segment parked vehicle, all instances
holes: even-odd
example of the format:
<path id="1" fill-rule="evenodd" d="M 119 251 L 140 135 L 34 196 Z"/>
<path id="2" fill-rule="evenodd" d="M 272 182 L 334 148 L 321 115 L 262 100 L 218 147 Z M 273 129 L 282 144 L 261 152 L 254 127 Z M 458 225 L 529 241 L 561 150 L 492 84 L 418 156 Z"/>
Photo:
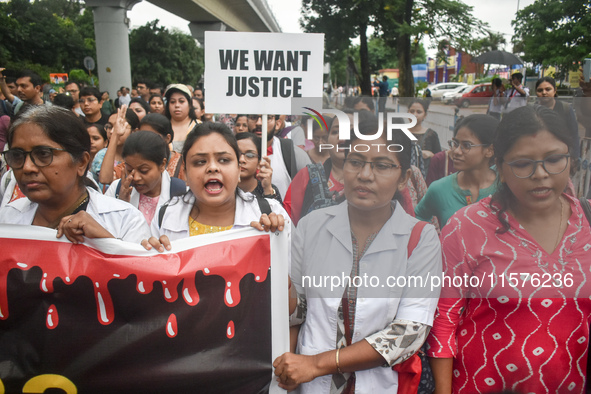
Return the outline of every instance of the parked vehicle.
<path id="1" fill-rule="evenodd" d="M 429 89 L 431 93 L 432 100 L 441 100 L 444 93 L 452 91 L 460 87 L 464 87 L 468 85 L 466 83 L 452 82 L 446 82 L 444 83 L 440 83 L 428 86 L 427 89 Z"/>
<path id="2" fill-rule="evenodd" d="M 474 87 L 474 85 L 466 85 L 468 86 L 459 87 L 452 91 L 443 94 L 442 99 L 443 103 L 446 104 L 454 104 L 456 99 L 461 98 L 462 94 L 468 91 Z"/>
<path id="3" fill-rule="evenodd" d="M 466 108 L 472 105 L 487 105 L 489 101 L 493 94 L 492 87 L 490 83 L 485 84 L 480 84 L 473 86 L 473 88 L 468 91 L 464 92 L 461 96 L 455 100 L 455 104 L 459 107 Z"/>

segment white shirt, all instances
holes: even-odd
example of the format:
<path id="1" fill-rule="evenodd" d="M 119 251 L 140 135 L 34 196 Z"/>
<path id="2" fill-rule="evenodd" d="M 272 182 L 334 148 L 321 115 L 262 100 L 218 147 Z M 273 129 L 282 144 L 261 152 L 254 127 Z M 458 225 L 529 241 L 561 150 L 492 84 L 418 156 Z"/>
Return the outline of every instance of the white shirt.
<path id="1" fill-rule="evenodd" d="M 11 199 L 17 184 L 16 179 L 12 170 L 12 169 L 5 173 L 0 181 L 0 208 L 7 204 Z M 94 179 L 91 172 L 87 170 L 86 176 L 98 189 L 98 185 Z"/>
<path id="2" fill-rule="evenodd" d="M 271 167 L 273 170 L 272 178 L 272 182 L 278 189 L 280 193 L 282 198 L 284 198 L 287 191 L 291 182 L 291 177 L 285 165 L 282 152 L 281 145 L 279 138 L 273 137 L 272 147 L 273 149 L 273 154 L 269 156 Z"/>
<path id="3" fill-rule="evenodd" d="M 396 318 L 432 325 L 439 294 L 439 288 L 431 293 L 429 288 L 394 287 L 387 284 L 387 277 L 441 276 L 442 268 L 441 246 L 434 227 L 428 224 L 422 231 L 421 239 L 408 260 L 407 247 L 412 228 L 418 220 L 405 213 L 400 204 L 396 204 L 394 213 L 381 229 L 359 263 L 359 276 L 377 277 L 380 282 L 376 288 L 358 287 L 354 330 L 352 342 L 357 342 L 383 329 Z M 313 355 L 335 349 L 337 332 L 337 314 L 345 287 L 336 285 L 332 292 L 330 286 L 333 277 L 349 277 L 352 267 L 353 253 L 347 201 L 339 205 L 314 211 L 300 221 L 293 235 L 293 258 L 291 278 L 299 293 L 307 299 L 307 314 L 298 336 L 298 354 Z M 367 370 L 356 372 L 356 393 L 396 393 L 398 382 L 397 373 L 390 368 L 377 367 Z M 325 375 L 300 386 L 300 393 L 329 394 L 332 376 Z M 311 286 L 309 279 L 305 288 L 303 281 L 305 276 L 318 279 L 325 277 L 331 278 L 326 286 Z"/>
<path id="4" fill-rule="evenodd" d="M 503 112 L 506 113 L 510 112 L 515 109 L 523 106 L 527 105 L 527 100 L 530 95 L 529 88 L 522 85 L 518 86 L 525 91 L 525 96 L 521 95 L 515 88 L 508 89 L 505 93 L 506 99 L 507 97 L 508 102 Z"/>
<path id="5" fill-rule="evenodd" d="M 271 163 L 271 168 L 273 169 L 272 182 L 279 190 L 282 198 L 284 198 L 287 191 L 292 180 L 284 161 L 283 154 L 280 141 L 278 137 L 273 137 L 273 141 L 272 146 L 273 150 L 273 154 L 269 156 Z M 299 147 L 294 143 L 294 157 L 297 169 L 296 172 L 307 166 L 307 164 L 311 164 L 311 160 L 305 151 Z"/>
<path id="6" fill-rule="evenodd" d="M 17 183 L 16 184 L 16 179 L 12 170 L 8 170 L 2 177 L 0 181 L 0 209 L 9 202 L 11 198 Z"/>
<path id="7" fill-rule="evenodd" d="M 505 97 L 501 94 L 501 90 L 497 90 L 493 93 L 493 97 L 490 98 L 489 107 L 489 112 L 501 113 L 503 109 L 503 106 L 501 97 Z M 495 96 L 497 99 L 497 104 L 494 103 Z"/>
<path id="8" fill-rule="evenodd" d="M 109 197 L 103 195 L 91 188 L 87 188 L 89 196 L 89 202 L 86 211 L 92 217 L 104 228 L 111 233 L 114 237 L 125 241 L 139 244 L 141 240 L 149 238 L 150 234 L 149 229 L 143 216 L 138 210 L 128 203 Z M 32 202 L 27 198 L 23 198 L 10 202 L 0 209 L 0 223 L 31 225 L 34 219 L 38 204 Z"/>
<path id="9" fill-rule="evenodd" d="M 122 105 L 128 105 L 130 104 L 131 98 L 129 94 L 125 94 L 127 95 L 121 95 L 119 98 L 119 104 L 120 108 Z"/>
<path id="10" fill-rule="evenodd" d="M 186 238 L 190 237 L 189 220 L 189 216 L 195 202 L 195 195 L 190 191 L 184 196 L 173 198 L 167 208 L 162 221 L 162 225 L 158 227 L 158 219 L 159 211 L 157 211 L 151 225 L 151 232 L 153 236 L 158 238 L 162 235 L 167 235 L 170 241 Z M 234 222 L 232 229 L 250 227 L 251 221 L 259 221 L 261 216 L 261 212 L 256 198 L 250 193 L 246 193 L 238 189 L 238 194 L 236 197 L 236 206 Z M 291 230 L 291 221 L 288 215 L 279 202 L 273 199 L 267 199 L 271 208 L 272 212 L 283 215 L 285 221 L 284 230 L 288 232 L 288 237 L 290 240 Z"/>
<path id="11" fill-rule="evenodd" d="M 170 187 L 171 179 L 167 171 L 163 171 L 162 173 L 161 190 L 156 209 L 156 212 L 153 218 L 151 223 L 147 223 L 150 227 L 155 221 L 157 226 L 158 222 L 158 214 L 160 207 L 166 203 L 170 200 Z M 132 187 L 132 190 L 129 203 L 138 209 L 139 205 L 140 193 L 137 192 L 135 188 Z M 115 198 L 116 192 L 117 187 L 121 180 L 120 178 L 112 183 L 105 193 L 105 195 L 110 197 Z"/>

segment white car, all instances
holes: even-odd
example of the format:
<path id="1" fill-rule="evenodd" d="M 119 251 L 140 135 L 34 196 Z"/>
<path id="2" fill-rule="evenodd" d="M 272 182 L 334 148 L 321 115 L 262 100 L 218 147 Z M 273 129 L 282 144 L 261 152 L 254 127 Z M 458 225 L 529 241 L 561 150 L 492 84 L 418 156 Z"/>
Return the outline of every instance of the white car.
<path id="1" fill-rule="evenodd" d="M 475 85 L 466 85 L 468 86 L 459 87 L 452 91 L 443 94 L 442 96 L 442 100 L 444 104 L 452 104 L 456 101 L 455 100 L 461 98 L 462 94 L 467 92 Z"/>
<path id="2" fill-rule="evenodd" d="M 468 85 L 466 83 L 450 82 L 446 82 L 444 83 L 440 83 L 428 86 L 427 89 L 429 89 L 431 93 L 432 100 L 441 100 L 444 93 L 452 91 L 460 87 L 464 87 Z"/>

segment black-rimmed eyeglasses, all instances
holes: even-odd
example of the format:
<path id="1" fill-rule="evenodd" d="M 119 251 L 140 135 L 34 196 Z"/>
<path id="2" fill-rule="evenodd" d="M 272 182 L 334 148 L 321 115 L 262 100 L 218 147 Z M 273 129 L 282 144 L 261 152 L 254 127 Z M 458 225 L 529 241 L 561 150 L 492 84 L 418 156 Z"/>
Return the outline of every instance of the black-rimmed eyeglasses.
<path id="1" fill-rule="evenodd" d="M 30 151 L 25 151 L 18 148 L 13 149 L 3 152 L 7 165 L 13 169 L 20 169 L 24 167 L 27 155 L 30 155 L 32 162 L 38 167 L 44 167 L 49 165 L 52 163 L 54 155 L 54 151 L 67 151 L 64 149 L 40 146 L 34 148 Z"/>
<path id="2" fill-rule="evenodd" d="M 555 154 L 549 156 L 542 160 L 520 159 L 505 163 L 509 165 L 514 176 L 523 179 L 531 177 L 536 171 L 538 163 L 540 163 L 546 172 L 551 175 L 556 175 L 562 173 L 567 167 L 570 156 L 569 154 Z"/>

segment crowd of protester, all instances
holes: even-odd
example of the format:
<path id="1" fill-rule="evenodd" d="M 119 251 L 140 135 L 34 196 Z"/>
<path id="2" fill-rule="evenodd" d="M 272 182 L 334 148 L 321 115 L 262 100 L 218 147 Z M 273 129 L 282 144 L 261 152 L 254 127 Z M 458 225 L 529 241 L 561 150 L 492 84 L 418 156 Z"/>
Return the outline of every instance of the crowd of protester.
<path id="1" fill-rule="evenodd" d="M 584 200 L 574 196 L 571 177 L 579 166 L 580 146 L 579 123 L 573 107 L 556 98 L 556 81 L 542 77 L 536 85 L 537 102 L 527 103 L 528 92 L 517 79 L 508 93 L 493 94 L 488 113 L 467 116 L 456 123 L 452 139 L 441 145 L 438 132 L 425 126 L 430 101 L 414 99 L 407 106 L 418 122 L 409 130 L 418 139 L 415 143 L 399 130 L 383 134 L 367 146 L 364 136 L 374 135 L 380 126 L 372 97 L 350 97 L 343 110 L 352 125 L 351 141 L 339 140 L 339 118 L 327 116 L 327 126 L 290 115 L 267 115 L 267 140 L 261 142 L 263 115 L 205 113 L 206 91 L 176 82 L 164 88 L 140 80 L 133 89 L 122 87 L 113 102 L 107 93 L 72 82 L 46 102 L 42 97 L 42 79 L 28 70 L 14 80 L 1 76 L 0 147 L 3 163 L 0 185 L 0 223 L 43 226 L 77 244 L 88 238 L 116 238 L 164 253 L 177 239 L 245 227 L 286 232 L 289 238 L 291 351 L 274 360 L 275 373 L 282 387 L 306 393 L 370 393 L 403 392 L 471 393 L 476 392 L 585 392 L 591 317 L 591 293 L 587 291 L 591 266 L 591 227 Z M 376 293 L 370 288 L 343 284 L 330 291 L 305 285 L 305 277 L 344 276 L 408 277 L 428 274 L 434 276 L 491 277 L 491 281 L 420 292 L 410 284 Z M 531 281 L 521 290 L 500 281 L 514 273 L 520 278 L 549 275 L 555 284 L 548 293 Z M 563 286 L 568 273 L 576 286 Z M 399 146 L 396 152 L 379 146 Z M 412 381 L 413 370 L 421 379 Z"/>

